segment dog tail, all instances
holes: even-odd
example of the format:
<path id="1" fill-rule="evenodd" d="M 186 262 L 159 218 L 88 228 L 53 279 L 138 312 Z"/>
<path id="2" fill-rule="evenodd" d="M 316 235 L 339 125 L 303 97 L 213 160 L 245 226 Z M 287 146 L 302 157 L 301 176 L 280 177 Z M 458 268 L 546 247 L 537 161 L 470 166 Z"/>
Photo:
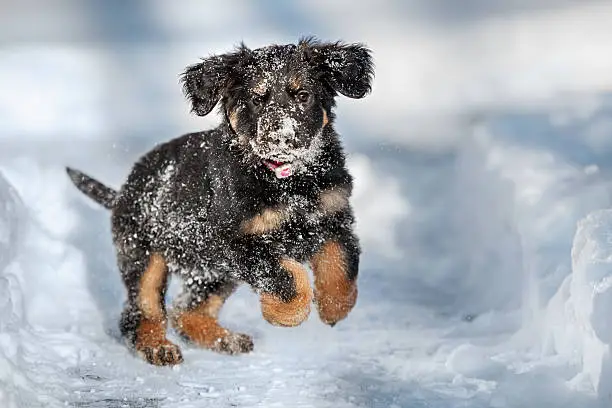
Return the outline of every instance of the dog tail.
<path id="1" fill-rule="evenodd" d="M 108 209 L 112 209 L 114 205 L 118 192 L 106 186 L 100 182 L 92 178 L 77 170 L 67 167 L 66 170 L 71 180 L 80 191 L 101 205 Z"/>

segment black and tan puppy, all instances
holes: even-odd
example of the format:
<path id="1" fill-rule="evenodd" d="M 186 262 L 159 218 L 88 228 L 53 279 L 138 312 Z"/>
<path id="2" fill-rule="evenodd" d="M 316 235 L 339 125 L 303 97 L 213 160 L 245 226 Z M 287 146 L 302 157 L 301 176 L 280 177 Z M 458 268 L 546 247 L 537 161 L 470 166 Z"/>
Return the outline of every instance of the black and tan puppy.
<path id="1" fill-rule="evenodd" d="M 352 184 L 339 138 L 333 128 L 335 97 L 339 93 L 352 98 L 362 98 L 370 91 L 373 71 L 370 53 L 364 46 L 303 40 L 296 45 L 275 45 L 253 50 L 241 46 L 234 52 L 209 58 L 187 68 L 182 77 L 183 89 L 197 115 L 207 115 L 219 101 L 224 120 L 217 129 L 184 135 L 155 148 L 136 163 L 123 187 L 117 192 L 75 170 L 67 169 L 72 180 L 80 190 L 112 211 L 112 232 L 120 269 L 129 295 L 120 326 L 130 345 L 150 363 L 161 365 L 182 362 L 179 348 L 165 338 L 167 320 L 188 340 L 212 350 L 231 354 L 252 351 L 252 337 L 222 328 L 216 319 L 221 306 L 239 283 L 246 282 L 260 294 L 262 315 L 270 324 L 296 327 L 308 317 L 313 296 L 304 264 L 309 263 L 314 273 L 314 298 L 321 320 L 331 325 L 346 317 L 358 298 L 356 281 L 360 251 L 349 200 Z M 170 313 L 165 313 L 164 296 L 170 271 L 183 278 L 184 290 Z"/>

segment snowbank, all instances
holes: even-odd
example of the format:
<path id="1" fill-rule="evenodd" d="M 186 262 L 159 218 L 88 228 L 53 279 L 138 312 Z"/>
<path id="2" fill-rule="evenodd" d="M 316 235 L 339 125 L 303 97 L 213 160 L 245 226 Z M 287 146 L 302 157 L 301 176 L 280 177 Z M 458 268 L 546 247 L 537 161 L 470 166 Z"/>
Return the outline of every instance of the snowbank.
<path id="1" fill-rule="evenodd" d="M 454 383 L 489 388 L 492 406 L 555 406 L 563 399 L 568 406 L 608 406 L 612 388 L 612 364 L 609 354 L 612 332 L 609 316 L 612 302 L 612 210 L 597 210 L 609 206 L 609 177 L 595 165 L 583 165 L 593 158 L 576 161 L 568 147 L 549 138 L 525 143 L 525 139 L 483 127 L 463 145 L 458 155 L 454 171 L 451 212 L 458 255 L 454 290 L 467 298 L 457 308 L 474 313 L 475 320 L 469 326 L 457 326 L 454 334 L 471 338 L 453 347 L 445 359 L 445 366 L 453 376 Z M 520 330 L 503 340 L 513 327 Z M 502 336 L 493 341 L 496 332 Z"/>
<path id="2" fill-rule="evenodd" d="M 454 203 L 452 210 L 453 229 L 458 236 L 457 247 L 460 258 L 459 263 L 464 266 L 459 286 L 464 290 L 470 312 L 477 313 L 489 310 L 511 310 L 520 307 L 523 282 L 520 276 L 523 265 L 523 251 L 520 231 L 518 231 L 517 192 L 520 188 L 515 182 L 504 175 L 497 166 L 492 164 L 491 157 L 499 147 L 491 140 L 483 135 L 476 135 L 465 142 L 460 149 L 454 171 L 453 188 Z M 503 146 L 502 150 L 508 150 L 508 146 Z"/>
<path id="3" fill-rule="evenodd" d="M 13 261 L 16 257 L 22 240 L 24 229 L 24 209 L 21 200 L 13 188 L 0 172 L 0 333 L 14 330 L 21 320 L 23 312 L 18 294 L 20 288 L 19 283 L 12 272 L 14 266 Z M 0 346 L 0 354 L 4 350 Z"/>
<path id="4" fill-rule="evenodd" d="M 65 208 L 65 202 L 52 196 L 51 191 L 61 191 L 62 183 L 45 183 L 45 177 L 57 178 L 58 173 L 37 165 L 28 160 L 2 163 L 7 166 L 0 175 L 0 408 L 34 408 L 62 405 L 55 397 L 66 391 L 53 380 L 65 381 L 69 368 L 78 365 L 78 361 L 87 357 L 96 346 L 90 344 L 84 349 L 81 333 L 92 333 L 87 326 L 87 322 L 101 331 L 96 308 L 85 289 L 84 270 L 81 253 L 67 241 L 70 213 L 57 214 L 58 208 Z"/>
<path id="5" fill-rule="evenodd" d="M 16 265 L 13 262 L 17 255 L 23 234 L 24 210 L 21 200 L 13 188 L 0 172 L 0 406 L 7 407 L 17 406 L 18 401 L 22 400 L 24 393 L 20 388 L 27 382 L 18 366 L 19 329 L 23 321 L 23 308 L 21 304 L 21 288 L 14 271 Z"/>
<path id="6" fill-rule="evenodd" d="M 612 322 L 610 318 L 612 307 L 612 210 L 599 210 L 591 213 L 579 222 L 572 249 L 572 274 L 566 278 L 561 287 L 548 306 L 548 331 L 545 344 L 546 351 L 557 353 L 580 366 L 580 371 L 569 383 L 574 387 L 595 392 L 602 401 L 607 400 L 612 390 L 612 361 L 610 357 L 610 344 L 612 344 Z"/>
<path id="7" fill-rule="evenodd" d="M 22 234 L 22 230 L 21 226 L 23 209 L 21 201 L 17 193 L 4 177 L 0 172 L 0 272 L 12 261 L 16 254 Z"/>

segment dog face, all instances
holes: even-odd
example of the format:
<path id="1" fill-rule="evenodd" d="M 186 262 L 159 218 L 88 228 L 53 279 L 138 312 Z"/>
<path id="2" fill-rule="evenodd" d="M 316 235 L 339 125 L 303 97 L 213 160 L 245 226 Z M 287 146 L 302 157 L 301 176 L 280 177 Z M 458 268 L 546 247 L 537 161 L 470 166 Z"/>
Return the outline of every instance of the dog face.
<path id="1" fill-rule="evenodd" d="M 192 111 L 201 116 L 208 114 L 220 100 L 221 109 L 235 136 L 234 144 L 240 147 L 246 161 L 262 162 L 272 170 L 293 165 L 296 169 L 314 163 L 323 145 L 323 129 L 333 117 L 332 110 L 337 92 L 352 98 L 361 98 L 370 91 L 373 68 L 369 50 L 360 45 L 346 45 L 338 43 L 322 43 L 306 38 L 295 45 L 277 45 L 251 50 L 242 45 L 234 52 L 205 59 L 201 63 L 188 67 L 182 77 L 184 91 L 192 104 Z"/>

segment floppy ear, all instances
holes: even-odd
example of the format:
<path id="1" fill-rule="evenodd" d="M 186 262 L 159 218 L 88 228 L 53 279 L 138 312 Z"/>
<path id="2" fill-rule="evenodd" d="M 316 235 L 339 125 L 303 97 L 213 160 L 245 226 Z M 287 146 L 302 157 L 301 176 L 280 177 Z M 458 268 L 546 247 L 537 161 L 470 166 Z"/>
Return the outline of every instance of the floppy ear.
<path id="1" fill-rule="evenodd" d="M 340 42 L 332 43 L 319 43 L 311 39 L 306 39 L 301 43 L 307 47 L 307 53 L 311 54 L 322 74 L 322 79 L 327 81 L 330 86 L 337 92 L 351 98 L 362 98 L 371 91 L 371 84 L 374 74 L 374 68 L 370 50 L 362 44 L 344 44 Z"/>
<path id="2" fill-rule="evenodd" d="M 233 59 L 229 53 L 221 56 L 214 56 L 204 59 L 200 63 L 188 66 L 182 75 L 180 80 L 182 84 L 184 93 L 191 103 L 191 111 L 200 116 L 205 116 L 210 112 L 221 98 L 223 89 L 227 84 L 231 67 L 230 63 Z"/>

